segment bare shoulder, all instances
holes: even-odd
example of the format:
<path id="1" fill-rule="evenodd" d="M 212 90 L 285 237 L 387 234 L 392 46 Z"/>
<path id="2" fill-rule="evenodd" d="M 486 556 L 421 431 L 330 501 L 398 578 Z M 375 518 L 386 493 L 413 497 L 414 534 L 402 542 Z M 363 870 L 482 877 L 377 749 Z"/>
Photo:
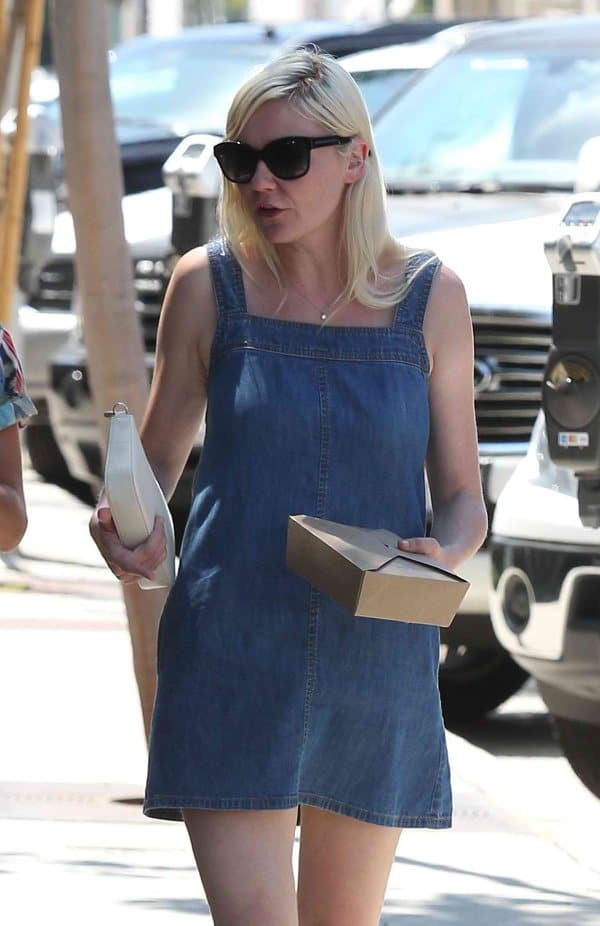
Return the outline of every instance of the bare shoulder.
<path id="1" fill-rule="evenodd" d="M 171 346 L 178 351 L 183 342 L 189 347 L 195 345 L 206 369 L 209 361 L 210 350 L 216 326 L 217 313 L 207 248 L 203 246 L 190 250 L 177 261 L 167 288 L 161 312 L 158 336 L 158 346 L 167 352 Z"/>
<path id="2" fill-rule="evenodd" d="M 193 249 L 185 253 L 176 263 L 167 292 L 171 291 L 171 295 L 176 295 L 188 304 L 196 304 L 200 309 L 214 303 L 214 298 L 207 246 L 201 246 Z"/>
<path id="3" fill-rule="evenodd" d="M 459 276 L 445 264 L 441 264 L 434 277 L 431 288 L 424 323 L 424 330 L 432 335 L 438 332 L 442 337 L 446 337 L 447 333 L 452 331 L 456 334 L 461 331 L 470 333 L 471 327 L 470 311 L 464 285 Z"/>
<path id="4" fill-rule="evenodd" d="M 450 307 L 450 312 L 454 306 L 455 310 L 463 311 L 467 303 L 466 295 L 463 282 L 457 274 L 449 267 L 442 263 L 439 268 L 433 280 L 429 303 L 432 305 L 443 304 Z"/>
<path id="5" fill-rule="evenodd" d="M 434 276 L 423 324 L 423 332 L 432 371 L 443 355 L 450 360 L 453 356 L 456 362 L 467 362 L 472 352 L 473 333 L 470 311 L 464 285 L 459 276 L 450 268 L 442 263 Z"/>

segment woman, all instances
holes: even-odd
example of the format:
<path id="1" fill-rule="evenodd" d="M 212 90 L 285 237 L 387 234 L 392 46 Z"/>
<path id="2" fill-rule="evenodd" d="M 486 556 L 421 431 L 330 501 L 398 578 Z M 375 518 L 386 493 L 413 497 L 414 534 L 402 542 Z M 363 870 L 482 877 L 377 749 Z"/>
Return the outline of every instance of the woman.
<path id="1" fill-rule="evenodd" d="M 8 331 L 0 323 L 0 551 L 8 551 L 16 547 L 24 535 L 27 525 L 26 505 L 23 490 L 21 451 L 18 430 L 27 417 L 36 413 L 36 408 L 26 393 L 22 370 L 12 339 Z"/>
<path id="2" fill-rule="evenodd" d="M 154 381 L 141 437 L 167 498 L 172 494 L 206 410 L 206 438 L 183 544 L 179 574 L 163 613 L 159 634 L 158 677 L 145 805 L 147 815 L 185 821 L 215 923 L 230 926 L 313 924 L 368 926 L 377 922 L 402 826 L 448 827 L 451 822 L 450 780 L 437 682 L 438 628 L 353 617 L 284 568 L 287 515 L 301 513 L 365 527 L 386 527 L 397 532 L 402 548 L 428 554 L 453 569 L 475 552 L 485 536 L 486 518 L 480 488 L 472 384 L 472 330 L 460 281 L 431 254 L 409 254 L 387 229 L 382 179 L 365 105 L 351 77 L 329 57 L 299 50 L 272 62 L 240 89 L 228 113 L 226 141 L 214 149 L 225 178 L 220 206 L 221 238 L 186 254 L 177 264 L 161 312 Z M 165 554 L 161 524 L 139 549 L 126 552 L 117 537 L 103 497 L 92 520 L 91 531 L 114 573 L 125 583 L 150 575 Z M 297 898 L 291 860 L 298 804 L 303 811 Z M 425 462 L 435 511 L 432 535 L 425 538 Z"/>

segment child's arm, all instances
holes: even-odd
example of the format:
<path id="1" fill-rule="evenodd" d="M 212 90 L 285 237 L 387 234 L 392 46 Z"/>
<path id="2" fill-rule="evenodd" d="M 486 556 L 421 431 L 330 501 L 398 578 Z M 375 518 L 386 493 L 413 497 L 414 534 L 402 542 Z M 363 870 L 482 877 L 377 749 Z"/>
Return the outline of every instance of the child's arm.
<path id="1" fill-rule="evenodd" d="M 18 431 L 17 423 L 0 430 L 0 551 L 7 551 L 16 547 L 22 538 L 27 525 L 27 519 L 23 489 L 21 454 Z"/>

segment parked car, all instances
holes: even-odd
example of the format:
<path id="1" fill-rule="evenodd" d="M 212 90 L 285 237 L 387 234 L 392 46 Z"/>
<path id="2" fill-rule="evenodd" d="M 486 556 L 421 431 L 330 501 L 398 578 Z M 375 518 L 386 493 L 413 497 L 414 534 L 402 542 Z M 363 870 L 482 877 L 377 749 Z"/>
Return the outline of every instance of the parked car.
<path id="1" fill-rule="evenodd" d="M 541 695 L 554 719 L 559 739 L 565 754 L 577 775 L 596 796 L 600 797 L 600 532 L 595 528 L 583 526 L 579 517 L 576 478 L 570 471 L 556 466 L 550 458 L 543 413 L 539 415 L 526 456 L 514 472 L 500 496 L 495 511 L 491 539 L 492 579 L 491 612 L 494 629 L 500 642 L 520 665 L 535 677 Z"/>
<path id="2" fill-rule="evenodd" d="M 484 21 L 473 21 L 445 28 L 419 41 L 385 46 L 361 51 L 342 57 L 341 61 L 357 82 L 365 99 L 371 118 L 374 120 L 385 104 L 407 87 L 411 80 L 415 79 L 439 61 L 445 55 L 462 45 L 482 28 L 490 24 Z"/>
<path id="3" fill-rule="evenodd" d="M 385 104 L 411 81 L 439 61 L 447 51 L 445 45 L 423 42 L 408 43 L 363 51 L 343 57 L 340 61 L 352 75 L 360 88 L 373 120 Z"/>
<path id="4" fill-rule="evenodd" d="M 551 275 L 543 253 L 543 239 L 583 174 L 580 152 L 586 140 L 600 134 L 600 17 L 579 17 L 571 19 L 521 21 L 483 29 L 434 67 L 380 114 L 374 128 L 390 196 L 388 206 L 393 230 L 409 244 L 430 247 L 463 278 L 471 305 L 476 353 L 474 376 L 482 479 L 491 523 L 500 491 L 526 450 L 541 401 L 541 380 L 551 334 Z M 472 718 L 501 703 L 522 684 L 526 673 L 498 644 L 489 616 L 489 551 L 486 545 L 463 572 L 473 585 L 450 630 L 443 633 L 443 659 L 440 676 L 447 720 Z"/>
<path id="5" fill-rule="evenodd" d="M 120 148 L 126 197 L 162 187 L 161 167 L 183 136 L 193 131 L 222 133 L 229 102 L 245 76 L 285 48 L 317 41 L 326 50 L 329 36 L 356 36 L 371 29 L 369 23 L 328 20 L 310 20 L 273 27 L 257 23 L 230 23 L 189 28 L 170 38 L 143 35 L 116 47 L 110 54 L 110 77 L 117 137 Z M 70 305 L 74 282 L 73 254 L 52 245 L 54 216 L 67 208 L 68 195 L 64 182 L 60 109 L 56 77 L 40 70 L 32 81 L 30 108 L 30 168 L 19 282 L 23 303 L 19 308 L 15 333 L 38 414 L 24 435 L 33 466 L 44 478 L 61 480 L 69 469 L 56 442 L 48 414 L 48 358 L 66 343 L 76 324 Z M 15 110 L 7 111 L 0 122 L 0 132 L 10 139 L 15 131 Z"/>
<path id="6" fill-rule="evenodd" d="M 541 248 L 546 232 L 577 183 L 580 150 L 585 140 L 600 134 L 600 17 L 581 17 L 571 20 L 542 20 L 486 27 L 437 64 L 383 110 L 375 122 L 375 134 L 389 189 L 388 208 L 393 231 L 409 245 L 432 247 L 463 278 L 472 307 L 476 356 L 474 374 L 481 468 L 490 522 L 499 493 L 526 450 L 540 403 L 542 373 L 550 340 L 551 312 L 551 276 Z M 444 632 L 440 682 L 447 721 L 475 718 L 501 703 L 522 685 L 527 673 L 499 645 L 489 617 L 489 552 L 485 547 L 464 570 L 473 587 L 450 629 Z M 53 366 L 53 403 L 57 416 L 66 412 L 67 394 L 62 386 L 74 375 L 85 382 L 85 354 L 64 354 Z M 148 352 L 151 357 L 160 304 L 166 280 L 154 273 L 155 292 L 145 303 L 142 315 Z M 71 439 L 77 431 L 71 422 Z"/>

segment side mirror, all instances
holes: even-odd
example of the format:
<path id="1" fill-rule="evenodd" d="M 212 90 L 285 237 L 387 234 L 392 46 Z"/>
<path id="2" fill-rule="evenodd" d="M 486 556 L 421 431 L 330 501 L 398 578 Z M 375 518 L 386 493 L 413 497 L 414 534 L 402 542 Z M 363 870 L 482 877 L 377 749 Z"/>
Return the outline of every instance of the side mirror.
<path id="1" fill-rule="evenodd" d="M 578 156 L 576 170 L 576 177 L 574 190 L 576 193 L 587 192 L 594 192 L 600 190 L 600 136 L 595 136 L 590 138 L 582 145 Z"/>

